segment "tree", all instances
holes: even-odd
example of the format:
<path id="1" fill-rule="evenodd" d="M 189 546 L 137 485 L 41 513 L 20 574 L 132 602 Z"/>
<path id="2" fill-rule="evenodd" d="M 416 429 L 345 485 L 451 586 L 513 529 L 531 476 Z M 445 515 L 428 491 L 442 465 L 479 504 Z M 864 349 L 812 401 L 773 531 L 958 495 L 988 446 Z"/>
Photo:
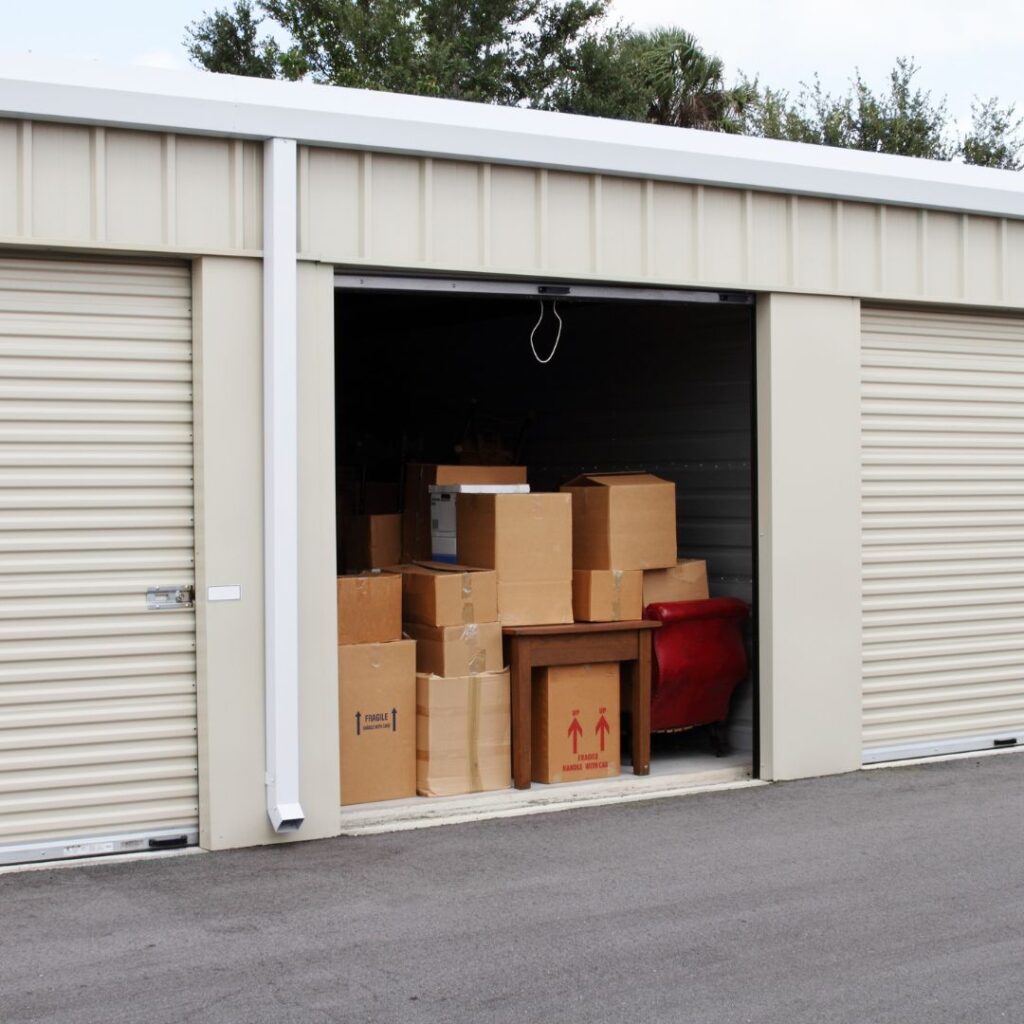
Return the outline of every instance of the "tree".
<path id="1" fill-rule="evenodd" d="M 186 44 L 193 63 L 208 70 L 313 81 L 345 86 L 507 104 L 541 104 L 566 68 L 573 65 L 575 51 L 597 37 L 599 25 L 606 15 L 609 0 L 256 0 L 236 0 L 233 10 L 217 10 L 187 28 Z M 290 41 L 282 48 L 270 37 L 258 38 L 261 22 L 270 20 Z"/>
<path id="2" fill-rule="evenodd" d="M 591 41 L 579 52 L 580 62 L 574 74 L 565 76 L 552 98 L 552 108 L 673 126 L 739 133 L 745 128 L 747 107 L 756 100 L 756 89 L 745 82 L 729 88 L 725 83 L 723 61 L 705 52 L 692 35 L 678 28 L 662 28 L 651 32 L 613 31 Z"/>
<path id="3" fill-rule="evenodd" d="M 1015 116 L 1015 106 L 1000 107 L 996 98 L 982 102 L 976 99 L 972 104 L 972 125 L 959 147 L 965 161 L 970 164 L 1012 170 L 1024 169 L 1021 155 L 1024 150 L 1024 136 L 1021 131 L 1024 124 L 1024 118 Z"/>
<path id="4" fill-rule="evenodd" d="M 804 86 L 794 103 L 790 103 L 788 93 L 766 89 L 757 102 L 752 105 L 747 127 L 751 134 L 865 151 L 949 160 L 956 150 L 947 137 L 948 116 L 945 100 L 933 102 L 930 93 L 914 87 L 913 81 L 920 70 L 912 60 L 900 57 L 890 74 L 887 91 L 876 94 L 857 71 L 847 94 L 837 96 L 824 92 L 817 76 L 812 86 Z"/>

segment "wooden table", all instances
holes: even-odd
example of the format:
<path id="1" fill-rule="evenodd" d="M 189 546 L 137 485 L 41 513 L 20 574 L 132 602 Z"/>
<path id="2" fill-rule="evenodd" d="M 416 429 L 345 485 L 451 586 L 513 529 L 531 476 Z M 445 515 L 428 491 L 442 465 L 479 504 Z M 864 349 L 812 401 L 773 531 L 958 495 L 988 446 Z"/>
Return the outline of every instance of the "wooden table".
<path id="1" fill-rule="evenodd" d="M 630 710 L 633 769 L 635 775 L 649 775 L 650 748 L 651 633 L 661 622 L 641 620 L 620 622 L 505 627 L 503 631 L 511 674 L 512 766 L 515 789 L 529 789 L 532 779 L 531 733 L 532 696 L 532 674 L 535 667 L 614 662 L 622 663 L 625 670 L 621 674 L 622 709 Z"/>

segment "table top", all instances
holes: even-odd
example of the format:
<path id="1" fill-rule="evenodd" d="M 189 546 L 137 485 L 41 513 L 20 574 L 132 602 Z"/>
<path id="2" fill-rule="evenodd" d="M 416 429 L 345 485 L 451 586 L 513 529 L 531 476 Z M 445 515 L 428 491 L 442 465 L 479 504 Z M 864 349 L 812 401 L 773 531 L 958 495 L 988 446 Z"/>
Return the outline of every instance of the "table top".
<path id="1" fill-rule="evenodd" d="M 629 620 L 612 622 L 581 622 L 551 625 L 503 626 L 503 635 L 508 636 L 550 636 L 554 635 L 565 636 L 658 629 L 663 624 L 659 621 L 645 620 Z"/>

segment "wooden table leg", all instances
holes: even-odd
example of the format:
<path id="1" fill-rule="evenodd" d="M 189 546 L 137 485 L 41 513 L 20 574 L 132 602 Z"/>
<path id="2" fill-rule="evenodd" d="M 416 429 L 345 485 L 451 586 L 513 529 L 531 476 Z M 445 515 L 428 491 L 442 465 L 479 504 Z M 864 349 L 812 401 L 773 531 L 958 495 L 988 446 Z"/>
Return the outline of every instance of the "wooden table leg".
<path id="1" fill-rule="evenodd" d="M 530 789 L 532 777 L 532 760 L 531 756 L 532 728 L 531 716 L 532 706 L 532 654 L 530 640 L 526 637 L 512 637 L 509 645 L 511 681 L 512 753 L 512 769 L 514 786 L 518 789 Z"/>
<path id="2" fill-rule="evenodd" d="M 650 768 L 650 712 L 651 690 L 651 649 L 652 639 L 650 630 L 640 630 L 638 636 L 638 656 L 636 660 L 629 663 L 630 679 L 633 772 L 637 775 L 648 775 Z"/>

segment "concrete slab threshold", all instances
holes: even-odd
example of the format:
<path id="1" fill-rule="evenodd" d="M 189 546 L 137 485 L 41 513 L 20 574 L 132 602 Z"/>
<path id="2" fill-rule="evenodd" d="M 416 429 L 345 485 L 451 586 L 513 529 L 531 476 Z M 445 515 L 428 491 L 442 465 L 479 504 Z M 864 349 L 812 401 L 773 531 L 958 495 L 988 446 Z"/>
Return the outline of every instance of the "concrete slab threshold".
<path id="1" fill-rule="evenodd" d="M 509 790 L 439 798 L 414 798 L 341 808 L 341 834 L 348 836 L 370 835 L 486 820 L 556 812 L 575 809 L 669 798 L 704 792 L 763 786 L 769 783 L 751 778 L 751 769 L 744 765 L 731 765 L 719 768 L 642 777 L 624 774 L 616 778 L 582 783 L 544 786 L 536 784 L 529 790 Z"/>

